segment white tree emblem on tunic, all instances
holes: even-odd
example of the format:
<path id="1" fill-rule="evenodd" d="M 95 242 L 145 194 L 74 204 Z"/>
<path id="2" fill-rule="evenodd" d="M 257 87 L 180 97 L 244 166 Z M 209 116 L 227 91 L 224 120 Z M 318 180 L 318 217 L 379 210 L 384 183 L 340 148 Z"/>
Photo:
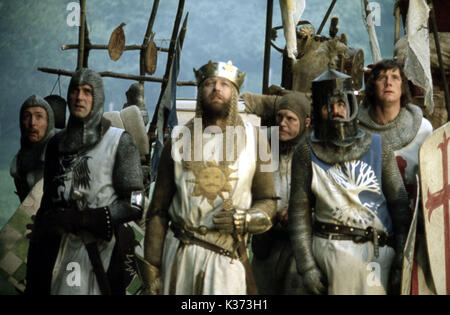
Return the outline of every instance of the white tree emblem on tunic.
<path id="1" fill-rule="evenodd" d="M 332 215 L 342 223 L 355 224 L 357 223 L 365 225 L 371 224 L 374 220 L 376 212 L 376 204 L 374 201 L 362 203 L 359 195 L 361 192 L 368 191 L 381 195 L 381 190 L 375 173 L 371 166 L 363 161 L 357 160 L 334 165 L 326 172 L 328 176 L 335 184 L 330 181 L 324 181 L 333 195 L 335 206 Z"/>

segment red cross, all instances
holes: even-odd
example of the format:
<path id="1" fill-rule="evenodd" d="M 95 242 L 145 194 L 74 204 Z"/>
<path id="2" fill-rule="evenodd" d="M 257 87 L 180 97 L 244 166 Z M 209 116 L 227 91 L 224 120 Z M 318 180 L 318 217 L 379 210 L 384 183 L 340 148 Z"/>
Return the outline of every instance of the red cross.
<path id="1" fill-rule="evenodd" d="M 447 150 L 450 137 L 447 137 L 444 131 L 444 138 L 443 142 L 439 143 L 438 147 L 441 151 L 442 155 L 443 169 L 443 185 L 442 189 L 432 194 L 430 193 L 429 188 L 427 194 L 428 197 L 425 206 L 428 211 L 428 220 L 430 221 L 431 214 L 434 210 L 442 205 L 443 206 L 444 222 L 444 238 L 445 256 L 446 286 L 446 290 L 447 294 L 450 294 L 450 231 L 449 212 L 450 186 L 448 180 L 448 150 Z"/>
<path id="2" fill-rule="evenodd" d="M 408 165 L 407 161 L 401 156 L 396 156 L 397 164 L 403 180 L 405 188 L 407 191 L 408 195 L 410 199 L 416 198 L 416 193 L 417 189 L 416 184 L 408 184 L 406 178 L 406 169 Z"/>

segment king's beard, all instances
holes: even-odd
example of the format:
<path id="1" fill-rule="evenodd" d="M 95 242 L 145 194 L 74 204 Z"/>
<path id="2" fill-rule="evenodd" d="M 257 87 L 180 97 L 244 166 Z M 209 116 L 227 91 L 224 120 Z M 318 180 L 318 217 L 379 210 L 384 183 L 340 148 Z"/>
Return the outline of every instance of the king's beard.
<path id="1" fill-rule="evenodd" d="M 231 97 L 227 99 L 217 93 L 214 93 L 208 97 L 203 99 L 203 112 L 205 120 L 210 120 L 225 119 L 228 115 L 230 111 L 231 101 Z"/>
<path id="2" fill-rule="evenodd" d="M 213 94 L 207 97 L 198 97 L 199 106 L 197 108 L 196 113 L 196 117 L 200 118 L 201 116 L 204 126 L 204 127 L 212 125 L 215 125 L 219 127 L 225 132 L 226 126 L 240 124 L 242 124 L 236 120 L 238 115 L 237 110 L 238 99 L 239 95 L 237 91 L 234 89 L 231 95 L 228 99 L 223 98 L 220 94 L 216 94 L 219 98 L 214 98 L 215 94 Z M 202 95 L 202 87 L 199 90 L 199 95 Z"/>

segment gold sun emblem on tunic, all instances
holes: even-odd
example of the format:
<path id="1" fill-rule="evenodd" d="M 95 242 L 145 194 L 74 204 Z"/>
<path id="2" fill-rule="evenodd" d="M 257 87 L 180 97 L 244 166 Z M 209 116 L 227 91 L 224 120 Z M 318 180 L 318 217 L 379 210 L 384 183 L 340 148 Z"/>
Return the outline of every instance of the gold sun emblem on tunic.
<path id="1" fill-rule="evenodd" d="M 238 179 L 229 176 L 236 171 L 224 165 L 219 165 L 214 161 L 208 161 L 201 166 L 193 169 L 195 179 L 186 180 L 195 184 L 194 189 L 190 196 L 195 197 L 202 196 L 202 200 L 207 199 L 208 203 L 212 206 L 214 201 L 218 196 L 225 200 L 223 193 L 228 193 L 229 195 L 232 191 L 232 187 L 229 181 L 234 181 Z"/>

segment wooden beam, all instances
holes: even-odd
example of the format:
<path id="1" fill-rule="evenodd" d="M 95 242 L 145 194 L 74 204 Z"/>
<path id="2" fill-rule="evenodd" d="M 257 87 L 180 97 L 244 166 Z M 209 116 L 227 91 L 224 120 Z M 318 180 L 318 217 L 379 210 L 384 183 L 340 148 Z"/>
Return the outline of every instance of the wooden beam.
<path id="1" fill-rule="evenodd" d="M 98 44 L 87 44 L 86 46 L 85 44 L 85 49 L 96 50 L 106 50 L 108 49 L 108 45 Z M 68 45 L 63 45 L 61 46 L 61 50 L 65 50 L 78 49 L 79 45 L 77 44 L 66 44 Z M 144 47 L 141 45 L 126 45 L 124 50 L 140 50 Z M 167 52 L 170 50 L 167 48 L 161 47 L 157 47 L 157 50 L 163 52 Z"/>
<path id="2" fill-rule="evenodd" d="M 320 35 L 322 30 L 326 23 L 331 12 L 334 7 L 337 0 L 333 0 L 328 9 L 323 19 L 317 32 L 317 35 Z"/>
<path id="3" fill-rule="evenodd" d="M 141 48 L 140 55 L 140 76 L 144 76 L 146 72 L 145 60 L 146 50 L 148 46 L 150 41 L 153 40 L 154 34 L 153 32 L 152 34 L 153 25 L 156 18 L 156 14 L 158 9 L 159 4 L 159 0 L 154 0 L 153 4 L 152 9 L 146 31 Z"/>
<path id="4" fill-rule="evenodd" d="M 146 76 L 143 76 L 127 74 L 117 73 L 109 71 L 105 71 L 103 72 L 98 72 L 100 76 L 104 77 L 108 77 L 124 79 L 130 80 L 156 82 L 161 83 L 165 82 L 165 78 L 158 78 Z M 66 76 L 72 76 L 74 73 L 74 71 L 41 67 L 38 67 L 38 71 L 55 74 Z M 177 84 L 179 86 L 195 86 L 197 85 L 195 81 L 178 81 Z"/>
<path id="5" fill-rule="evenodd" d="M 80 0 L 80 16 L 79 37 L 78 55 L 77 62 L 77 69 L 81 69 L 82 68 L 84 63 L 85 43 L 85 39 L 86 21 L 85 14 L 86 0 Z"/>
<path id="6" fill-rule="evenodd" d="M 269 79 L 270 63 L 271 38 L 272 25 L 273 11 L 273 0 L 267 0 L 266 19 L 265 39 L 264 60 L 263 71 L 262 94 L 268 94 Z"/>

